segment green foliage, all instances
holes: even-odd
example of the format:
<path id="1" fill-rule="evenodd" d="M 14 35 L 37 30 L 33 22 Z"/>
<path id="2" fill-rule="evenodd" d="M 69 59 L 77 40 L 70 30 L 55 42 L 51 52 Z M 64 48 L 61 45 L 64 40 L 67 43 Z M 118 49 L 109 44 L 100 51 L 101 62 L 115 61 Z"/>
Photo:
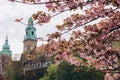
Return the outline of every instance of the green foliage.
<path id="1" fill-rule="evenodd" d="M 112 44 L 113 48 L 116 49 L 120 49 L 120 40 L 116 41 L 113 41 Z"/>
<path id="2" fill-rule="evenodd" d="M 104 80 L 104 73 L 96 72 L 94 68 L 81 67 L 77 67 L 73 65 L 70 65 L 70 64 L 66 62 L 62 62 L 60 65 L 56 65 L 54 64 L 48 67 L 47 71 L 48 73 L 42 78 L 38 80 Z"/>
<path id="3" fill-rule="evenodd" d="M 57 75 L 56 73 L 58 68 L 58 66 L 54 64 L 50 66 L 49 66 L 47 70 L 48 74 L 39 80 L 55 80 Z"/>
<path id="4" fill-rule="evenodd" d="M 6 74 L 5 79 L 8 80 L 19 80 L 20 76 L 20 72 L 19 68 L 20 70 L 18 63 L 16 62 L 10 61 L 7 67 L 6 73 L 4 74 Z"/>

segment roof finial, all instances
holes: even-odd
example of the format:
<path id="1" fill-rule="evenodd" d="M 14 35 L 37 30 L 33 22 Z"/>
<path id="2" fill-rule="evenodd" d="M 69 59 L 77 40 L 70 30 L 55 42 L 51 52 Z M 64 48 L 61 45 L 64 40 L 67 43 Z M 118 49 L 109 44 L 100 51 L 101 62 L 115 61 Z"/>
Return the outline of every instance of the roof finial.
<path id="1" fill-rule="evenodd" d="M 6 37 L 5 44 L 8 45 L 8 35 L 6 35 Z"/>
<path id="2" fill-rule="evenodd" d="M 31 16 L 28 21 L 28 26 L 33 26 L 33 20 Z"/>
<path id="3" fill-rule="evenodd" d="M 6 40 L 8 40 L 8 34 L 6 34 Z"/>

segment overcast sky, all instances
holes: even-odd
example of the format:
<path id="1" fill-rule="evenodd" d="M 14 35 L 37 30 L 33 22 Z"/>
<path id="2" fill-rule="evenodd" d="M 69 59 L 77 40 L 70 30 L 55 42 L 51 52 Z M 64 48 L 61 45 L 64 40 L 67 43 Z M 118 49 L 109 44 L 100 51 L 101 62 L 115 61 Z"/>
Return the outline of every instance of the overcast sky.
<path id="1" fill-rule="evenodd" d="M 5 41 L 6 35 L 8 34 L 9 43 L 10 45 L 10 49 L 11 49 L 13 54 L 15 54 L 22 53 L 23 51 L 23 41 L 25 33 L 25 30 L 26 26 L 20 23 L 16 23 L 14 20 L 17 18 L 24 18 L 23 20 L 26 24 L 28 19 L 34 12 L 38 12 L 36 11 L 41 10 L 47 11 L 46 10 L 43 5 L 38 5 L 32 6 L 34 5 L 29 5 L 18 3 L 13 2 L 15 3 L 13 3 L 6 0 L 0 0 L 0 50 L 1 50 L 3 45 Z M 61 23 L 62 23 L 62 19 L 65 17 L 66 17 L 70 14 L 71 14 L 71 12 L 69 13 L 70 12 L 66 12 L 61 15 L 59 15 L 55 17 L 51 20 L 52 21 L 46 24 L 41 26 L 37 25 L 35 25 L 37 29 L 37 36 L 40 37 L 45 37 L 46 34 L 51 33 L 55 31 L 56 31 L 55 26 L 56 24 Z M 40 46 L 40 44 L 42 43 L 38 42 L 38 46 Z"/>

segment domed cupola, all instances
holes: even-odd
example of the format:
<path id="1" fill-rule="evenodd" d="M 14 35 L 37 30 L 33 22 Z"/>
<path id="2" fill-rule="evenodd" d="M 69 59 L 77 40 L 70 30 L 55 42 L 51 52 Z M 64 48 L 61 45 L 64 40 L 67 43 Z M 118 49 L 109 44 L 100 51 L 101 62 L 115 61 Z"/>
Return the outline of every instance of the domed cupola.
<path id="1" fill-rule="evenodd" d="M 36 30 L 33 24 L 33 19 L 30 17 L 28 21 L 28 27 L 26 29 L 26 34 L 24 38 L 24 41 L 28 40 L 32 40 L 37 41 Z"/>

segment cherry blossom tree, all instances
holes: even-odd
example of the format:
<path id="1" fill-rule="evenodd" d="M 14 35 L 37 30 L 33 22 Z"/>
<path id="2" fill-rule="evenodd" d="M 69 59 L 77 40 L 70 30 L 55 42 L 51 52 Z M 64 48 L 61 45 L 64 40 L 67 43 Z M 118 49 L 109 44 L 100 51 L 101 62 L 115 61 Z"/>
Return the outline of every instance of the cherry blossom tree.
<path id="1" fill-rule="evenodd" d="M 115 80 L 120 79 L 120 0 L 19 0 L 11 0 L 9 1 L 16 2 L 31 5 L 37 5 L 37 4 L 41 5 L 43 4 L 47 8 L 50 13 L 50 14 L 40 11 L 37 12 L 32 15 L 33 19 L 37 21 L 38 22 L 36 23 L 41 25 L 50 21 L 53 17 L 62 14 L 60 13 L 64 13 L 67 11 L 75 10 L 79 10 L 79 9 L 83 11 L 83 13 L 79 13 L 73 14 L 67 18 L 63 20 L 63 24 L 59 24 L 55 26 L 58 30 L 57 32 L 50 34 L 46 35 L 48 36 L 48 46 L 45 48 L 49 50 L 48 51 L 47 55 L 50 56 L 55 56 L 57 64 L 61 63 L 64 59 L 65 60 L 71 64 L 73 64 L 77 66 L 85 66 L 89 67 L 92 66 L 96 68 L 96 70 L 103 72 L 106 72 L 105 79 L 106 80 Z M 64 38 L 63 35 L 69 33 L 70 31 L 71 38 L 70 36 L 69 40 Z M 84 28 L 84 31 L 79 30 L 80 26 Z M 22 19 L 18 19 L 15 21 L 22 22 Z M 115 44 L 116 45 L 118 46 L 116 48 Z M 78 55 L 80 56 L 76 56 L 76 54 Z"/>

